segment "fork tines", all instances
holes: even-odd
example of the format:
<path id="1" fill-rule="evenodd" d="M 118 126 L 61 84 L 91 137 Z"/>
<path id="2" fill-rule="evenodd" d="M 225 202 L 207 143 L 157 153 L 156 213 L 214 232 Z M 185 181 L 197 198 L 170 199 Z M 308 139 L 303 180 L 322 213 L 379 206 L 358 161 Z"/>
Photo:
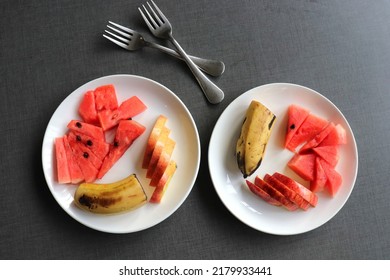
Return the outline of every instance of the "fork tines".
<path id="1" fill-rule="evenodd" d="M 103 36 L 107 39 L 120 46 L 126 49 L 128 48 L 129 41 L 130 41 L 133 34 L 131 29 L 125 27 L 111 21 L 109 21 L 109 25 L 106 26 L 114 32 L 107 30 L 104 31 L 108 34 L 103 34 Z M 106 35 L 109 34 L 110 36 Z"/>
<path id="2" fill-rule="evenodd" d="M 155 3 L 151 0 L 152 5 L 153 3 L 154 9 L 147 1 L 146 3 L 154 16 L 151 15 L 145 5 L 142 5 L 143 8 L 148 17 L 147 18 L 141 8 L 138 8 L 141 14 L 149 28 L 154 29 L 155 29 L 164 24 L 164 23 L 168 23 L 168 20 Z M 157 13 L 155 11 L 156 9 Z"/>

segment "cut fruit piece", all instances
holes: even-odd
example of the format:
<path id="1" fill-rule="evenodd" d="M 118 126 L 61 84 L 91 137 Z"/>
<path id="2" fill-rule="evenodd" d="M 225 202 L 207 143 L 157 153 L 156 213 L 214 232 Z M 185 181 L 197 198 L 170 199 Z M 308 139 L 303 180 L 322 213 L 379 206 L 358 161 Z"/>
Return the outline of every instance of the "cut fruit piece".
<path id="1" fill-rule="evenodd" d="M 80 142 L 71 140 L 69 140 L 69 144 L 74 154 L 76 153 L 81 155 L 87 160 L 98 170 L 100 169 L 102 164 L 102 160 L 100 159 L 89 150 L 85 145 Z"/>
<path id="2" fill-rule="evenodd" d="M 287 165 L 304 180 L 311 181 L 314 179 L 315 161 L 316 155 L 315 155 L 311 153 L 309 154 L 305 154 L 301 155 L 299 154 L 295 154 L 290 160 Z"/>
<path id="3" fill-rule="evenodd" d="M 320 158 L 318 157 L 316 157 L 315 162 L 315 176 L 314 180 L 310 182 L 310 190 L 313 192 L 320 192 L 324 190 L 325 185 L 327 181 L 327 177 L 323 168 L 320 162 Z"/>
<path id="4" fill-rule="evenodd" d="M 288 123 L 286 131 L 285 142 L 285 147 L 287 147 L 291 139 L 296 132 L 305 120 L 309 115 L 309 110 L 293 104 L 289 106 L 288 111 Z"/>
<path id="5" fill-rule="evenodd" d="M 277 172 L 275 172 L 272 176 L 274 177 L 302 196 L 302 197 L 314 207 L 317 205 L 318 199 L 317 195 L 306 188 L 306 187 L 287 176 L 281 173 Z"/>
<path id="6" fill-rule="evenodd" d="M 281 203 L 273 198 L 265 191 L 258 186 L 248 180 L 246 180 L 247 185 L 251 192 L 252 192 L 261 198 L 268 203 L 275 206 L 281 206 Z"/>
<path id="7" fill-rule="evenodd" d="M 325 186 L 325 188 L 332 197 L 336 196 L 335 195 L 339 190 L 342 183 L 342 176 L 331 166 L 326 162 L 320 158 L 320 162 L 325 172 L 327 179 Z"/>
<path id="8" fill-rule="evenodd" d="M 318 146 L 329 146 L 342 145 L 347 143 L 347 138 L 345 129 L 339 124 L 337 124 L 334 130 L 332 130 L 329 134 Z"/>
<path id="9" fill-rule="evenodd" d="M 96 180 L 99 170 L 92 164 L 90 160 L 84 156 L 84 154 L 77 150 L 74 150 L 72 146 L 71 146 L 74 157 L 74 158 L 76 162 L 80 168 L 84 178 L 85 182 L 89 182 L 87 183 L 93 182 Z"/>
<path id="10" fill-rule="evenodd" d="M 313 148 L 313 150 L 315 153 L 316 154 L 323 159 L 333 167 L 335 167 L 337 164 L 339 159 L 338 150 L 338 146 L 318 146 L 320 147 Z"/>
<path id="11" fill-rule="evenodd" d="M 69 170 L 71 181 L 70 183 L 74 184 L 78 184 L 84 180 L 84 177 L 82 172 L 76 161 L 69 143 L 68 136 L 64 136 L 63 138 L 65 150 L 66 150 L 66 155 L 68 163 Z"/>
<path id="12" fill-rule="evenodd" d="M 98 117 L 99 123 L 103 130 L 104 131 L 106 131 L 116 126 L 121 119 L 119 110 L 118 109 L 110 110 L 106 109 L 108 110 L 102 110 L 98 112 Z"/>
<path id="13" fill-rule="evenodd" d="M 71 180 L 68 163 L 65 146 L 64 143 L 64 139 L 63 137 L 59 137 L 55 139 L 55 153 L 57 168 L 57 179 L 60 184 L 69 183 L 71 182 Z"/>
<path id="14" fill-rule="evenodd" d="M 101 111 L 102 110 L 114 110 L 118 108 L 118 103 L 115 89 L 113 85 L 109 84 L 110 85 L 105 85 L 98 87 L 94 90 L 95 99 L 95 103 L 97 112 Z"/>
<path id="15" fill-rule="evenodd" d="M 121 103 L 120 108 L 109 110 L 111 109 L 105 109 L 98 112 L 98 117 L 100 124 L 104 131 L 106 131 L 114 127 L 118 124 L 120 120 L 130 119 L 146 110 L 147 108 L 145 104 L 136 96 L 134 96 Z"/>
<path id="16" fill-rule="evenodd" d="M 175 141 L 169 138 L 168 138 L 161 153 L 152 176 L 151 179 L 150 186 L 156 186 L 160 180 L 165 171 L 168 166 L 171 159 L 171 156 L 173 152 L 175 145 Z"/>
<path id="17" fill-rule="evenodd" d="M 120 104 L 119 109 L 121 118 L 123 119 L 127 119 L 132 118 L 137 115 L 143 112 L 147 109 L 147 106 L 136 96 L 132 96 Z"/>
<path id="18" fill-rule="evenodd" d="M 70 131 L 68 135 L 69 140 L 76 141 L 78 141 L 85 145 L 90 151 L 100 159 L 103 160 L 108 153 L 110 147 L 108 143 L 101 141 L 98 140 L 83 134 L 72 131 Z"/>
<path id="19" fill-rule="evenodd" d="M 154 149 L 160 134 L 164 127 L 167 120 L 167 117 L 160 115 L 157 119 L 152 129 L 150 136 L 149 136 L 145 151 L 142 164 L 142 168 L 147 169 L 149 165 L 149 163 L 152 157 L 153 151 Z"/>
<path id="20" fill-rule="evenodd" d="M 309 115 L 302 124 L 293 136 L 287 145 L 287 148 L 292 151 L 296 151 L 294 150 L 300 145 L 310 140 L 324 128 L 328 123 L 328 121 L 315 115 L 311 114 L 309 114 Z"/>
<path id="21" fill-rule="evenodd" d="M 268 183 L 263 180 L 258 176 L 256 176 L 255 181 L 255 185 L 256 185 L 266 192 L 274 199 L 280 202 L 287 210 L 291 211 L 295 211 L 299 207 L 284 196 L 284 195 Z"/>
<path id="22" fill-rule="evenodd" d="M 244 178 L 248 177 L 258 169 L 264 157 L 268 141 L 271 135 L 272 129 L 276 120 L 276 116 L 265 106 L 261 103 L 255 100 L 252 100 L 246 112 L 244 120 L 241 128 L 241 132 L 236 144 L 236 158 L 238 167 L 242 173 Z"/>
<path id="23" fill-rule="evenodd" d="M 145 131 L 145 127 L 137 122 L 133 120 L 120 120 L 115 136 L 113 144 L 110 145 L 110 150 L 104 160 L 101 168 L 97 177 L 101 179 L 110 169 L 122 156 L 135 140 Z"/>
<path id="24" fill-rule="evenodd" d="M 142 186 L 135 173 L 131 175 L 119 181 L 107 184 L 87 183 L 81 184 L 76 190 L 74 197 L 74 204 L 82 209 L 95 213 L 104 214 L 110 214 L 123 212 L 132 210 L 144 205 L 147 201 L 147 197 Z"/>
<path id="25" fill-rule="evenodd" d="M 306 210 L 310 207 L 309 203 L 305 201 L 302 197 L 283 183 L 275 178 L 268 174 L 266 174 L 264 178 L 264 181 L 268 183 L 280 192 L 287 198 L 301 208 L 301 209 Z"/>
<path id="26" fill-rule="evenodd" d="M 166 127 L 164 127 L 160 135 L 159 136 L 152 154 L 148 167 L 146 177 L 150 179 L 152 178 L 154 171 L 156 168 L 158 161 L 166 143 L 167 142 L 169 137 L 170 129 Z"/>
<path id="27" fill-rule="evenodd" d="M 333 123 L 329 123 L 325 128 L 316 135 L 301 148 L 299 152 L 301 154 L 306 152 L 313 148 L 317 147 L 329 134 L 331 131 L 335 129 L 335 125 Z"/>
<path id="28" fill-rule="evenodd" d="M 68 123 L 67 127 L 72 131 L 84 134 L 92 138 L 105 142 L 105 138 L 104 133 L 101 127 L 100 127 L 83 122 L 76 120 L 72 120 Z"/>
<path id="29" fill-rule="evenodd" d="M 168 186 L 177 168 L 177 165 L 175 161 L 171 160 L 168 165 L 165 171 L 156 185 L 156 187 L 150 199 L 150 202 L 157 203 L 161 202 L 162 198 L 163 197 Z"/>
<path id="30" fill-rule="evenodd" d="M 87 91 L 84 95 L 82 100 L 79 106 L 78 111 L 80 115 L 84 122 L 95 125 L 99 124 L 96 108 L 94 91 Z"/>

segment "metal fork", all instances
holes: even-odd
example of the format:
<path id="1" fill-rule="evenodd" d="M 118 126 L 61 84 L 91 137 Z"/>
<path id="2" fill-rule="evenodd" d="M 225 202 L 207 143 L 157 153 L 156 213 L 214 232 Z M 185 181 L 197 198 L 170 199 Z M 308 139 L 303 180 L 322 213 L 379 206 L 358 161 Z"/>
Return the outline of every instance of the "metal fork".
<path id="1" fill-rule="evenodd" d="M 176 51 L 158 44 L 152 42 L 146 41 L 142 35 L 136 31 L 113 22 L 109 20 L 109 25 L 106 26 L 115 33 L 105 29 L 106 34 L 103 34 L 104 37 L 114 43 L 123 48 L 127 50 L 132 51 L 138 50 L 144 47 L 149 47 L 157 49 L 177 58 L 184 60 Z M 215 60 L 201 58 L 193 56 L 189 56 L 194 63 L 203 71 L 213 76 L 219 76 L 225 71 L 225 66 L 223 62 Z"/>
<path id="2" fill-rule="evenodd" d="M 153 7 L 147 2 L 150 12 L 150 14 L 148 10 L 143 4 L 144 13 L 141 8 L 138 8 L 142 16 L 153 35 L 159 38 L 166 39 L 170 40 L 189 67 L 196 78 L 205 95 L 209 102 L 214 104 L 219 103 L 223 100 L 224 96 L 224 92 L 213 83 L 198 69 L 194 63 L 188 56 L 183 49 L 179 44 L 174 38 L 172 34 L 172 26 L 168 20 L 155 3 L 151 0 Z"/>

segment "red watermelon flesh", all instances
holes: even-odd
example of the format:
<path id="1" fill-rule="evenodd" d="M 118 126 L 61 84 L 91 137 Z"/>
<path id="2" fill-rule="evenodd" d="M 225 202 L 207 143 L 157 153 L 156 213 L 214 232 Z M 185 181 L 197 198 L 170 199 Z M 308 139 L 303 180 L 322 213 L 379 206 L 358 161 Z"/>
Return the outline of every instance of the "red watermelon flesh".
<path id="1" fill-rule="evenodd" d="M 255 185 L 256 185 L 266 192 L 274 199 L 281 203 L 287 210 L 291 211 L 295 211 L 299 207 L 297 205 L 292 202 L 287 198 L 280 192 L 268 183 L 262 179 L 258 176 L 256 176 L 255 181 Z"/>
<path id="2" fill-rule="evenodd" d="M 73 147 L 70 141 L 70 146 L 71 146 L 75 161 L 80 168 L 84 178 L 85 182 L 92 182 L 96 180 L 99 170 L 94 166 L 85 154 L 76 148 L 74 144 Z"/>
<path id="3" fill-rule="evenodd" d="M 335 127 L 335 129 L 331 131 L 328 135 L 319 145 L 320 146 L 330 146 L 346 144 L 347 142 L 346 132 L 344 128 L 339 124 L 338 123 Z"/>
<path id="4" fill-rule="evenodd" d="M 113 110 L 103 110 L 99 111 L 98 115 L 99 123 L 103 130 L 104 131 L 106 131 L 116 126 L 121 119 L 120 113 L 121 112 L 117 109 Z"/>
<path id="5" fill-rule="evenodd" d="M 299 153 L 303 153 L 306 152 L 311 149 L 318 146 L 329 134 L 331 131 L 335 129 L 335 125 L 333 123 L 329 123 L 329 124 L 309 141 L 300 149 Z"/>
<path id="6" fill-rule="evenodd" d="M 128 119 L 133 117 L 141 113 L 147 109 L 147 107 L 137 96 L 133 96 L 121 103 L 119 107 L 120 114 L 123 120 L 124 119 Z"/>
<path id="7" fill-rule="evenodd" d="M 74 154 L 79 154 L 81 155 L 87 160 L 98 170 L 99 170 L 102 164 L 102 160 L 100 159 L 89 150 L 85 145 L 78 141 L 69 140 L 69 144 Z"/>
<path id="8" fill-rule="evenodd" d="M 102 165 L 97 178 L 101 179 L 108 171 L 122 156 L 135 140 L 145 131 L 145 127 L 137 122 L 133 120 L 120 120 L 115 136 L 113 144 L 110 145 L 110 150 L 108 154 L 105 158 Z"/>
<path id="9" fill-rule="evenodd" d="M 255 194 L 261 198 L 268 203 L 275 206 L 280 206 L 281 204 L 281 203 L 273 198 L 265 191 L 258 186 L 248 180 L 246 180 L 247 185 L 251 192 Z"/>
<path id="10" fill-rule="evenodd" d="M 59 137 L 55 139 L 55 150 L 57 169 L 57 181 L 62 184 L 65 183 L 70 183 L 71 181 L 67 157 L 66 154 L 66 149 L 65 149 L 63 137 Z"/>
<path id="11" fill-rule="evenodd" d="M 338 146 L 318 146 L 320 147 L 313 148 L 313 150 L 317 155 L 323 159 L 333 167 L 335 167 L 337 164 L 339 159 L 338 150 Z"/>
<path id="12" fill-rule="evenodd" d="M 69 143 L 69 140 L 67 136 L 63 137 L 65 147 L 68 164 L 71 181 L 70 183 L 75 184 L 77 184 L 84 180 L 84 177 L 82 172 L 76 161 Z"/>
<path id="13" fill-rule="evenodd" d="M 318 198 L 316 194 L 312 192 L 304 186 L 297 182 L 291 178 L 281 173 L 277 172 L 275 172 L 272 176 L 280 181 L 296 192 L 297 194 L 301 195 L 303 199 L 307 201 L 310 205 L 314 207 L 317 205 L 318 199 Z"/>
<path id="14" fill-rule="evenodd" d="M 300 145 L 308 141 L 309 141 L 325 127 L 328 123 L 326 120 L 315 115 L 311 114 L 309 114 L 309 115 L 302 124 L 293 136 L 287 145 L 287 148 L 292 151 L 296 151 L 294 150 Z"/>
<path id="15" fill-rule="evenodd" d="M 83 134 L 72 131 L 68 134 L 69 139 L 73 141 L 78 141 L 82 143 L 96 156 L 100 159 L 103 160 L 108 153 L 109 151 L 110 146 L 108 143 L 101 141 L 98 140 Z"/>
<path id="16" fill-rule="evenodd" d="M 136 96 L 134 96 L 121 103 L 118 109 L 112 110 L 103 110 L 98 113 L 99 122 L 104 131 L 105 131 L 117 125 L 120 120 L 124 120 L 132 118 L 137 115 L 141 113 L 147 109 L 146 105 Z"/>
<path id="17" fill-rule="evenodd" d="M 264 178 L 264 181 L 268 183 L 280 192 L 287 198 L 292 202 L 300 207 L 301 209 L 306 210 L 310 207 L 309 206 L 308 202 L 304 201 L 303 198 L 294 191 L 280 181 L 268 174 L 266 174 Z"/>
<path id="18" fill-rule="evenodd" d="M 94 90 L 95 99 L 96 111 L 98 112 L 102 110 L 114 110 L 118 108 L 118 103 L 115 89 L 113 85 L 109 84 L 110 85 L 105 85 L 98 87 Z"/>
<path id="19" fill-rule="evenodd" d="M 314 153 L 311 153 L 307 154 L 296 154 L 292 157 L 288 163 L 288 166 L 303 179 L 308 181 L 312 181 L 314 179 L 315 165 L 315 161 L 316 155 L 312 154 Z"/>
<path id="20" fill-rule="evenodd" d="M 342 183 L 342 176 L 331 166 L 326 162 L 320 158 L 320 162 L 323 168 L 326 175 L 327 179 L 325 186 L 325 188 L 332 197 L 334 197 L 340 188 L 340 187 Z"/>
<path id="21" fill-rule="evenodd" d="M 314 180 L 310 182 L 310 190 L 313 192 L 320 192 L 324 190 L 325 185 L 327 181 L 327 177 L 323 168 L 320 162 L 320 158 L 318 157 L 316 157 L 315 164 L 315 176 Z"/>
<path id="22" fill-rule="evenodd" d="M 99 125 L 99 122 L 96 109 L 94 91 L 87 91 L 84 95 L 82 100 L 79 106 L 78 111 L 80 115 L 84 122 L 95 125 Z"/>
<path id="23" fill-rule="evenodd" d="M 309 115 L 309 110 L 293 104 L 289 106 L 288 111 L 288 122 L 285 139 L 285 147 L 287 147 L 291 139 L 296 132 L 305 120 Z"/>
<path id="24" fill-rule="evenodd" d="M 68 123 L 67 127 L 72 131 L 84 134 L 92 138 L 105 142 L 105 138 L 104 133 L 101 127 L 100 127 L 83 122 L 76 120 L 72 120 Z"/>

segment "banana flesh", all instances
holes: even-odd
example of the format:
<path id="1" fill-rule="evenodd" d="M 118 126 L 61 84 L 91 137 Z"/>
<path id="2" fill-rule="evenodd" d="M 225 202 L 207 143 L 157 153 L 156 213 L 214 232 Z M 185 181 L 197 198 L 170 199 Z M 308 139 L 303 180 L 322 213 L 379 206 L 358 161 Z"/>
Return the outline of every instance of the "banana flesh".
<path id="1" fill-rule="evenodd" d="M 264 156 L 265 151 L 276 117 L 269 109 L 259 102 L 255 100 L 252 100 L 247 110 L 245 118 L 241 128 L 241 132 L 236 145 L 236 153 L 237 163 L 240 170 L 245 178 L 254 173 L 260 165 Z"/>
<path id="2" fill-rule="evenodd" d="M 129 211 L 141 206 L 147 202 L 147 197 L 141 184 L 135 174 L 132 174 L 128 177 L 116 182 L 107 184 L 85 183 L 80 184 L 75 193 L 74 198 L 75 204 L 82 209 L 95 213 L 104 214 L 110 214 Z"/>

